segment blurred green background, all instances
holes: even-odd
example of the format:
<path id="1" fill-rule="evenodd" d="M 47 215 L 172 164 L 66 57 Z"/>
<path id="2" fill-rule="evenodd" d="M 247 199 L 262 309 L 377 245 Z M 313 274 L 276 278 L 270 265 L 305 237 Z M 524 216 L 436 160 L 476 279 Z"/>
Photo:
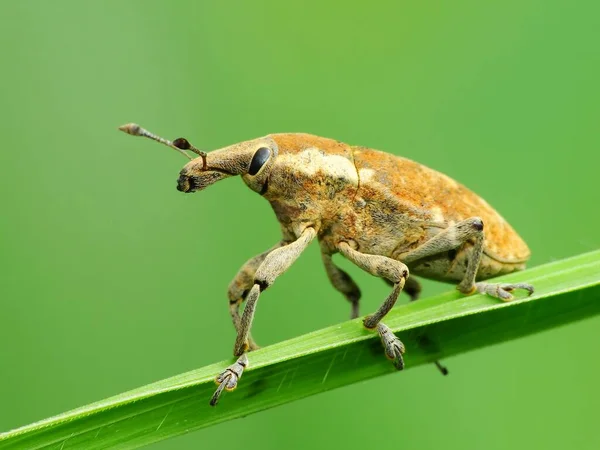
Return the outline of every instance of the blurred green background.
<path id="1" fill-rule="evenodd" d="M 500 2 L 462 1 L 287 2 L 283 1 L 108 1 L 5 1 L 0 7 L 1 72 L 0 151 L 1 215 L 0 432 L 145 384 L 230 357 L 234 336 L 227 308 L 226 287 L 242 262 L 279 240 L 279 227 L 268 204 L 234 178 L 197 195 L 183 195 L 174 189 L 183 158 L 168 149 L 118 132 L 116 126 L 132 120 L 170 139 L 182 135 L 207 151 L 272 132 L 303 131 L 396 153 L 443 171 L 481 194 L 512 223 L 532 247 L 531 266 L 598 248 L 598 189 L 600 94 L 600 5 L 597 1 L 511 0 Z M 527 449 L 599 449 L 598 418 L 600 363 L 597 356 L 599 318 L 446 360 L 451 372 L 445 379 L 431 365 L 348 387 L 154 445 L 156 449 L 193 449 L 245 444 L 248 449 L 360 448 Z M 253 329 L 263 346 L 345 320 L 350 308 L 327 280 L 314 244 L 262 300 Z M 363 313 L 375 308 L 386 294 L 386 285 L 341 261 L 364 290 Z M 448 285 L 425 283 L 426 295 L 452 288 Z"/>

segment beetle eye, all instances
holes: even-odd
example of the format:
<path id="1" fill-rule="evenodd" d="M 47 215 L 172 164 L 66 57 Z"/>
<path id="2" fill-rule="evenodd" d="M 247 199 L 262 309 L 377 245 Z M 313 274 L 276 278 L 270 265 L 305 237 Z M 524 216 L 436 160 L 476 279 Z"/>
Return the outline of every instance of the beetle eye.
<path id="1" fill-rule="evenodd" d="M 269 148 L 265 147 L 260 147 L 255 153 L 251 161 L 248 172 L 249 175 L 256 175 L 262 167 L 268 160 L 270 156 L 271 152 Z"/>

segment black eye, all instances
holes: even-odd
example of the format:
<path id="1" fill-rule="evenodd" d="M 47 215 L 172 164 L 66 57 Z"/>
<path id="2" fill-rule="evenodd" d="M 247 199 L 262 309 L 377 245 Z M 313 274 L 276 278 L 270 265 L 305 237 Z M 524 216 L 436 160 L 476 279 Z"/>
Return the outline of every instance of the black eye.
<path id="1" fill-rule="evenodd" d="M 256 175 L 262 167 L 268 160 L 270 156 L 270 148 L 262 147 L 257 150 L 252 159 L 250 165 L 248 172 L 249 175 Z"/>

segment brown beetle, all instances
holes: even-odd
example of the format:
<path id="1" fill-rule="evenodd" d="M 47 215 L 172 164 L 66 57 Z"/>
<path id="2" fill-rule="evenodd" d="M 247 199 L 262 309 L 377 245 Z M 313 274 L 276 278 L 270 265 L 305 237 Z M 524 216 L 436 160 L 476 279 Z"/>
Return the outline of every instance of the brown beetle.
<path id="1" fill-rule="evenodd" d="M 392 291 L 377 311 L 363 319 L 364 326 L 379 333 L 387 356 L 400 371 L 403 367 L 404 344 L 381 321 L 394 305 L 403 288 L 414 301 L 420 293 L 419 284 L 409 273 L 437 280 L 458 283 L 457 289 L 464 294 L 484 293 L 505 301 L 512 300 L 511 291 L 521 288 L 533 294 L 533 286 L 524 283 L 510 284 L 479 281 L 525 268 L 530 252 L 526 244 L 503 218 L 481 198 L 449 177 L 410 160 L 367 148 L 347 145 L 341 142 L 306 134 L 276 134 L 240 143 L 208 153 L 200 151 L 183 138 L 171 142 L 155 135 L 134 124 L 128 124 L 119 128 L 129 134 L 151 138 L 179 151 L 190 150 L 199 155 L 184 166 L 179 175 L 177 190 L 189 193 L 199 191 L 224 178 L 239 174 L 248 186 L 270 202 L 281 225 L 283 237 L 275 246 L 245 263 L 229 286 L 228 294 L 232 319 L 237 332 L 234 353 L 238 360 L 216 377 L 218 387 L 209 404 L 215 405 L 223 389 L 234 390 L 248 362 L 246 352 L 258 348 L 250 336 L 250 330 L 257 302 L 261 293 L 288 269 L 314 238 L 318 239 L 326 272 L 333 286 L 351 302 L 351 318 L 358 317 L 360 290 L 348 274 L 333 264 L 332 255 L 339 252 L 362 269 L 387 281 L 392 287 Z M 240 317 L 240 307 L 245 300 L 246 305 Z"/>

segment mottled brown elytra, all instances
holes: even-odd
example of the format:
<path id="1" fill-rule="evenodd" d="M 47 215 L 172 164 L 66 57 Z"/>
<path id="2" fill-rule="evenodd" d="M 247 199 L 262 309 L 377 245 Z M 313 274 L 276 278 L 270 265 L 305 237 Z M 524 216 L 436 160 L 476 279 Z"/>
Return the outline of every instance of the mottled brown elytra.
<path id="1" fill-rule="evenodd" d="M 349 145 L 335 140 L 299 133 L 274 134 L 240 143 L 208 153 L 200 151 L 182 137 L 171 142 L 155 135 L 135 124 L 127 124 L 119 128 L 126 133 L 156 140 L 186 155 L 185 149 L 200 155 L 184 166 L 179 175 L 177 190 L 188 193 L 196 192 L 225 178 L 239 174 L 247 186 L 269 201 L 282 227 L 282 239 L 271 248 L 246 262 L 230 284 L 228 294 L 231 315 L 237 334 L 233 354 L 239 359 L 216 377 L 218 387 L 209 404 L 216 405 L 223 389 L 231 390 L 235 388 L 248 362 L 247 352 L 258 348 L 250 334 L 256 304 L 261 293 L 288 269 L 314 238 L 318 239 L 326 272 L 332 284 L 351 304 L 351 318 L 359 317 L 360 290 L 351 277 L 332 262 L 332 255 L 339 252 L 362 269 L 387 281 L 393 289 L 376 312 L 363 318 L 366 329 L 376 330 L 381 338 L 387 356 L 399 371 L 403 368 L 404 345 L 381 321 L 394 305 L 402 289 L 415 301 L 421 289 L 418 283 L 409 273 L 436 280 L 457 283 L 457 289 L 464 294 L 483 293 L 507 301 L 512 299 L 511 291 L 522 288 L 532 294 L 533 286 L 524 283 L 510 284 L 478 281 L 523 269 L 530 254 L 528 247 L 503 217 L 481 198 L 449 177 L 413 161 L 369 148 Z M 240 317 L 240 307 L 245 300 L 246 304 Z M 444 374 L 446 369 L 437 364 Z"/>

